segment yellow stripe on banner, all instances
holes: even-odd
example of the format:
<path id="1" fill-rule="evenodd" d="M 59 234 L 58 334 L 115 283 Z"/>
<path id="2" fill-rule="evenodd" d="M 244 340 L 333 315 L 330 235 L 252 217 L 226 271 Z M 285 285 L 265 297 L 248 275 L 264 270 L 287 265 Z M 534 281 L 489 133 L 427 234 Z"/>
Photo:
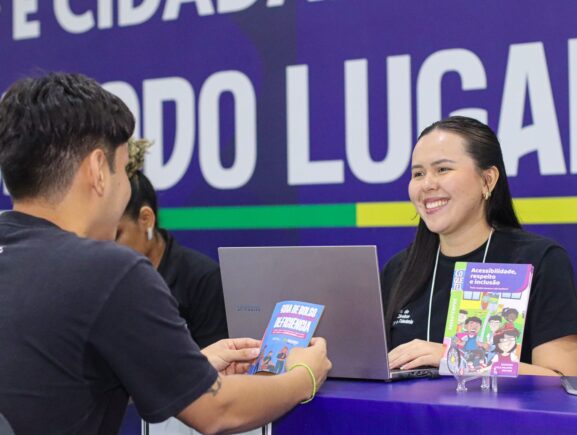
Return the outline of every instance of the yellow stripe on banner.
<path id="1" fill-rule="evenodd" d="M 522 224 L 577 224 L 577 197 L 548 197 L 546 198 L 518 198 L 513 200 L 516 212 Z M 412 204 L 408 201 L 400 202 L 356 203 L 356 212 L 357 227 L 405 227 L 416 226 L 419 220 Z"/>
<path id="2" fill-rule="evenodd" d="M 412 203 L 405 201 L 406 202 L 368 203 L 357 203 L 356 211 L 357 227 L 399 227 L 416 226 L 419 220 Z"/>
<path id="3" fill-rule="evenodd" d="M 572 224 L 577 223 L 577 197 L 548 197 L 546 198 L 522 198 L 514 199 L 514 206 L 517 214 L 522 224 Z"/>

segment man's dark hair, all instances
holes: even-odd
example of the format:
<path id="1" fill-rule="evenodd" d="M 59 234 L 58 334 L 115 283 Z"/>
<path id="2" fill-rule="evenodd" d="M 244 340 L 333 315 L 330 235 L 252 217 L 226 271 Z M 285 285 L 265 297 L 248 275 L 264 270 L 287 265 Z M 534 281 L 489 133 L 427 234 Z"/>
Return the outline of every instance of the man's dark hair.
<path id="1" fill-rule="evenodd" d="M 43 196 L 48 198 L 66 192 L 81 161 L 94 149 L 101 148 L 106 154 L 110 168 L 114 171 L 114 155 L 117 147 L 127 142 L 134 129 L 134 118 L 127 106 L 119 98 L 105 90 L 95 81 L 81 74 L 63 73 L 51 73 L 41 77 L 21 79 L 12 85 L 0 103 L 0 169 L 7 188 L 14 200 Z"/>

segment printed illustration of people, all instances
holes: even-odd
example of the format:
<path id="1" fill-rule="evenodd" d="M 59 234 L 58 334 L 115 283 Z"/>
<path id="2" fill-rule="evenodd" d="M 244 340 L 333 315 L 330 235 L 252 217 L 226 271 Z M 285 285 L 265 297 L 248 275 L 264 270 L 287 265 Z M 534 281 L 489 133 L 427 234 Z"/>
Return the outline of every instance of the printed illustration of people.
<path id="1" fill-rule="evenodd" d="M 519 362 L 519 359 L 515 352 L 517 345 L 517 341 L 520 335 L 518 330 L 513 327 L 507 327 L 508 323 L 505 326 L 496 332 L 494 336 L 495 354 L 492 360 L 491 375 L 516 375 L 517 364 L 513 364 Z"/>
<path id="2" fill-rule="evenodd" d="M 453 360 L 454 374 L 481 373 L 490 371 L 490 375 L 498 375 L 515 376 L 518 368 L 517 363 L 519 362 L 518 349 L 521 334 L 515 323 L 524 319 L 519 319 L 519 311 L 515 308 L 505 307 L 500 312 L 485 310 L 463 310 L 459 312 L 458 324 L 451 346 L 455 352 Z M 490 299 L 485 297 L 479 301 L 480 305 L 485 304 L 488 308 Z"/>
<path id="3" fill-rule="evenodd" d="M 278 374 L 282 373 L 285 367 L 285 363 L 289 353 L 289 349 L 288 346 L 283 346 L 278 352 L 273 348 L 268 348 L 264 346 L 257 359 L 254 366 L 253 373 L 262 372 L 268 372 Z"/>
<path id="4" fill-rule="evenodd" d="M 275 373 L 280 373 L 284 370 L 285 361 L 288 355 L 288 347 L 286 346 L 285 345 L 277 355 L 277 361 L 275 367 Z"/>

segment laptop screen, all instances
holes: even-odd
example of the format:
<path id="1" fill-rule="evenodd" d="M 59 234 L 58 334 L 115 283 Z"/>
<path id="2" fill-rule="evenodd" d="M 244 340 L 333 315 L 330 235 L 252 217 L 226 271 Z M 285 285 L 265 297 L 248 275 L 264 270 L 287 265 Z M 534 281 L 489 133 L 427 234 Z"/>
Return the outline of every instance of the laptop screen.
<path id="1" fill-rule="evenodd" d="M 384 321 L 376 246 L 297 246 L 293 247 L 240 247 L 218 248 L 229 333 L 231 337 L 247 337 L 261 338 L 266 328 L 276 303 L 285 300 L 297 300 L 326 305 L 315 335 L 327 339 L 329 357 L 333 364 L 329 377 L 385 380 L 389 378 Z"/>

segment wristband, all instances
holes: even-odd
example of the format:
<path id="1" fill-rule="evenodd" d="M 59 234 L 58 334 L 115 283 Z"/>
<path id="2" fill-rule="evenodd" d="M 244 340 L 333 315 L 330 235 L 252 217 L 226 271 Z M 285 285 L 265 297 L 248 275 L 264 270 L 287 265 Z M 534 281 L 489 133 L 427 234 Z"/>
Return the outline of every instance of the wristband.
<path id="1" fill-rule="evenodd" d="M 312 401 L 316 394 L 317 390 L 317 384 L 316 379 L 312 370 L 309 365 L 308 365 L 304 363 L 297 363 L 288 368 L 288 371 L 292 371 L 295 368 L 301 366 L 299 367 L 304 367 L 308 372 L 312 380 L 313 386 L 312 393 L 309 399 L 307 399 L 301 402 L 301 404 L 304 404 L 309 402 Z"/>

